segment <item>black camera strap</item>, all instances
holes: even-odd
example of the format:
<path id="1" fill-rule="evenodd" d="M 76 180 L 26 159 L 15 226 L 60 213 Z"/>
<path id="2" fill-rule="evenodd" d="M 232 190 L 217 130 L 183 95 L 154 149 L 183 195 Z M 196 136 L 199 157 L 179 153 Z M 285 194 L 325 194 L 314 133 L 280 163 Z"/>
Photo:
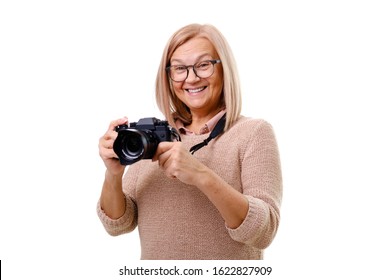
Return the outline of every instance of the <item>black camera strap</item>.
<path id="1" fill-rule="evenodd" d="M 223 131 L 226 121 L 226 115 L 225 113 L 217 123 L 213 130 L 211 132 L 208 138 L 206 139 L 202 142 L 191 147 L 190 150 L 191 154 L 193 154 L 198 150 L 205 146 L 207 146 L 210 141 L 215 138 L 219 135 L 223 133 Z"/>

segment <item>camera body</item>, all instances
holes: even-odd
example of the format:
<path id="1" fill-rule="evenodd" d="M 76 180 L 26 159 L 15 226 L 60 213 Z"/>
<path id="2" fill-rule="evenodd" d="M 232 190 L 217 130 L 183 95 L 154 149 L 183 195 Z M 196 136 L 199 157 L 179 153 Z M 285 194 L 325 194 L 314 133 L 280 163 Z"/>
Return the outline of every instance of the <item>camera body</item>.
<path id="1" fill-rule="evenodd" d="M 152 159 L 159 143 L 165 141 L 171 142 L 175 140 L 180 141 L 180 137 L 177 131 L 169 125 L 167 121 L 163 121 L 156 118 L 142 118 L 137 122 L 133 122 L 128 125 L 123 125 L 117 126 L 115 130 L 119 133 L 114 143 L 113 148 L 119 159 L 122 165 L 130 165 L 142 159 Z"/>

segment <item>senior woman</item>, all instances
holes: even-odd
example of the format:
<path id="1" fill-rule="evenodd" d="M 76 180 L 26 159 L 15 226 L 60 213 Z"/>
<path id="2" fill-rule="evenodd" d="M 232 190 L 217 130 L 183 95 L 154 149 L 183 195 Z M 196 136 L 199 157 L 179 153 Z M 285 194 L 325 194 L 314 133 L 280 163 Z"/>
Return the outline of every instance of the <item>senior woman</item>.
<path id="1" fill-rule="evenodd" d="M 130 232 L 138 227 L 141 247 L 141 259 L 262 259 L 264 251 L 273 241 L 279 225 L 282 194 L 282 179 L 278 148 L 272 126 L 264 120 L 241 116 L 241 92 L 237 70 L 232 52 L 226 40 L 219 30 L 211 25 L 190 24 L 179 29 L 168 41 L 163 53 L 156 79 L 156 102 L 169 124 L 180 132 L 181 141 L 160 142 L 152 160 L 141 160 L 128 166 L 127 172 L 113 149 L 113 144 L 117 136 L 116 127 L 129 121 L 125 118 L 112 121 L 106 133 L 99 140 L 99 153 L 106 166 L 105 178 L 97 209 L 100 220 L 109 234 L 116 235 Z"/>

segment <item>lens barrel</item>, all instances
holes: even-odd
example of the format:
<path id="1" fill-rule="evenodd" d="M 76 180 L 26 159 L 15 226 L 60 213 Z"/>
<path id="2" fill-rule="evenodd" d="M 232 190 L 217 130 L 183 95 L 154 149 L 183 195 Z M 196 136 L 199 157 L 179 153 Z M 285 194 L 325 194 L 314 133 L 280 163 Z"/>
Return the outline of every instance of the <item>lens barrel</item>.
<path id="1" fill-rule="evenodd" d="M 142 159 L 151 159 L 156 151 L 158 145 L 158 141 L 152 131 L 146 130 L 141 131 L 136 129 L 126 129 L 118 131 L 118 136 L 114 144 L 114 150 L 123 165 L 127 165 L 132 164 Z"/>

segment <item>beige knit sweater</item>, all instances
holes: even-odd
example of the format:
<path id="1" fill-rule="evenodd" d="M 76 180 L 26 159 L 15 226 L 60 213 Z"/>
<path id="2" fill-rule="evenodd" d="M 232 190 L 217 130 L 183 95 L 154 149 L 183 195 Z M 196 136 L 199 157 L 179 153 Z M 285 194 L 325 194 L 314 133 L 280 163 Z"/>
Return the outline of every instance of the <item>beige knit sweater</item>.
<path id="1" fill-rule="evenodd" d="M 229 130 L 195 153 L 195 157 L 213 170 L 234 188 L 246 195 L 249 201 L 249 210 L 243 223 L 236 229 L 229 229 L 214 205 L 196 187 L 185 184 L 176 179 L 167 178 L 156 162 L 149 160 L 142 160 L 130 166 L 123 178 L 123 187 L 127 202 L 125 215 L 116 220 L 111 219 L 101 210 L 99 202 L 97 209 L 98 215 L 108 233 L 115 236 L 132 231 L 138 226 L 141 245 L 141 259 L 263 259 L 263 251 L 272 241 L 277 231 L 280 217 L 279 212 L 282 195 L 282 180 L 278 149 L 272 126 L 263 120 L 241 117 Z M 209 135 L 182 135 L 182 142 L 188 148 L 204 140 Z"/>

